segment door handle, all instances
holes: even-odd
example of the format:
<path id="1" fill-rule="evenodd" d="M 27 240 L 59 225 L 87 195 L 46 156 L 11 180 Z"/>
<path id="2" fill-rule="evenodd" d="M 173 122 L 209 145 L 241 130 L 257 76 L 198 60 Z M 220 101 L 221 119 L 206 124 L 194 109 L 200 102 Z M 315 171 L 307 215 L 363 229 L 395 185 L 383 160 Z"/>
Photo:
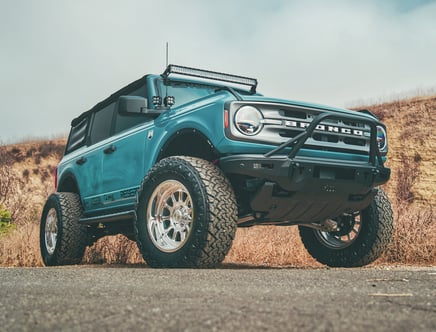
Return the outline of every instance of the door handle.
<path id="1" fill-rule="evenodd" d="M 114 145 L 112 145 L 107 148 L 103 150 L 105 154 L 111 154 L 116 151 L 116 146 Z"/>
<path id="2" fill-rule="evenodd" d="M 79 158 L 81 159 L 76 160 L 76 164 L 78 165 L 82 165 L 88 160 L 84 157 Z"/>

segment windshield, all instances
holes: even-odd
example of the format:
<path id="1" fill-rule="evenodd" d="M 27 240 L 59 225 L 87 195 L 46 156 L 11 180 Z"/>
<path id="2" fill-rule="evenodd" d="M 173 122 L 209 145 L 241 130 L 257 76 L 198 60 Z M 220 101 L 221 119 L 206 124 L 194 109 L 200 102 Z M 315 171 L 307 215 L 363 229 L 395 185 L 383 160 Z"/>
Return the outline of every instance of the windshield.
<path id="1" fill-rule="evenodd" d="M 194 83 L 171 81 L 164 82 L 164 80 L 158 80 L 158 90 L 159 94 L 163 99 L 166 95 L 175 97 L 175 106 L 179 106 L 184 104 L 198 99 L 215 93 L 217 88 L 218 87 L 213 86 Z"/>

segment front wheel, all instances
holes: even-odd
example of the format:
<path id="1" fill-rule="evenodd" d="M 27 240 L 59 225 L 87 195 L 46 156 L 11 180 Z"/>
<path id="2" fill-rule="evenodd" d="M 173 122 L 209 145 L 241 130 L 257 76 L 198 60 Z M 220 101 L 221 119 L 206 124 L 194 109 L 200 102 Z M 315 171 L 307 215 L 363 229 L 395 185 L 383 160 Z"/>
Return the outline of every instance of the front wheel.
<path id="1" fill-rule="evenodd" d="M 389 201 L 384 191 L 378 188 L 378 192 L 374 199 L 368 207 L 361 211 L 344 215 L 334 220 L 338 223 L 339 229 L 332 232 L 318 230 L 303 226 L 299 226 L 300 237 L 307 251 L 317 260 L 322 263 L 332 267 L 356 267 L 366 265 L 376 260 L 386 249 L 392 237 L 393 229 L 393 212 Z"/>
<path id="2" fill-rule="evenodd" d="M 144 179 L 141 189 L 138 194 L 137 217 L 135 228 L 138 246 L 147 264 L 152 267 L 213 267 L 222 261 L 230 248 L 236 231 L 237 213 L 237 207 L 233 191 L 229 182 L 219 168 L 205 160 L 189 157 L 170 157 L 162 160 L 153 167 Z"/>
<path id="3" fill-rule="evenodd" d="M 40 226 L 40 248 L 43 261 L 46 266 L 79 264 L 83 257 L 87 242 L 87 234 L 85 226 L 79 224 L 79 219 L 82 213 L 82 209 L 79 195 L 72 193 L 53 193 L 48 198 L 43 209 Z"/>

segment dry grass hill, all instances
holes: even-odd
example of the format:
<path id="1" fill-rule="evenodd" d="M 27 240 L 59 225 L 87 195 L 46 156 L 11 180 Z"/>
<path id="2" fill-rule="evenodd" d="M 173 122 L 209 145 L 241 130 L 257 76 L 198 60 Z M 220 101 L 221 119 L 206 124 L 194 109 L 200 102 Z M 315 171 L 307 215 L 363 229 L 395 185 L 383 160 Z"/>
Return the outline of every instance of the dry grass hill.
<path id="1" fill-rule="evenodd" d="M 392 170 L 392 178 L 387 186 L 392 195 L 400 196 L 396 199 L 408 200 L 421 206 L 434 206 L 436 199 L 436 134 L 434 129 L 436 125 L 436 96 L 403 100 L 364 107 L 374 112 L 388 126 L 389 146 L 389 165 Z M 398 181 L 400 176 L 404 180 Z"/>
<path id="2" fill-rule="evenodd" d="M 385 254 L 376 264 L 427 264 L 434 265 L 436 261 L 436 224 L 435 220 L 436 184 L 436 140 L 434 128 L 436 127 L 436 96 L 416 98 L 361 107 L 372 111 L 385 122 L 388 128 L 390 153 L 388 165 L 392 168 L 392 179 L 385 187 L 393 204 L 396 224 L 393 243 Z M 0 212 L 7 210 L 10 214 L 13 222 L 0 228 L 0 266 L 41 266 L 42 262 L 39 256 L 39 218 L 45 199 L 54 189 L 54 170 L 63 153 L 65 139 L 27 142 L 13 145 L 0 146 Z M 225 262 L 263 266 L 319 266 L 305 251 L 300 241 L 295 227 L 260 226 L 247 229 L 239 229 L 232 249 Z M 94 246 L 88 249 L 83 263 L 101 263 L 144 264 L 136 248 L 135 243 L 121 236 L 100 239 Z"/>

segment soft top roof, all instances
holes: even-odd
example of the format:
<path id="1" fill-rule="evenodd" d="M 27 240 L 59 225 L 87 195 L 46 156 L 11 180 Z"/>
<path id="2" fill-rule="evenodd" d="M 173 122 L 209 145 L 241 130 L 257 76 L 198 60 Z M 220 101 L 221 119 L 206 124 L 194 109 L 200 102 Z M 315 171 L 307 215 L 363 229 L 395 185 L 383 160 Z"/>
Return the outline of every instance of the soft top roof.
<path id="1" fill-rule="evenodd" d="M 112 94 L 107 98 L 97 104 L 90 109 L 72 120 L 71 127 L 77 125 L 82 119 L 86 117 L 93 112 L 101 109 L 105 107 L 118 99 L 119 97 L 139 88 L 141 85 L 145 84 L 148 75 L 146 75 L 131 83 Z"/>

